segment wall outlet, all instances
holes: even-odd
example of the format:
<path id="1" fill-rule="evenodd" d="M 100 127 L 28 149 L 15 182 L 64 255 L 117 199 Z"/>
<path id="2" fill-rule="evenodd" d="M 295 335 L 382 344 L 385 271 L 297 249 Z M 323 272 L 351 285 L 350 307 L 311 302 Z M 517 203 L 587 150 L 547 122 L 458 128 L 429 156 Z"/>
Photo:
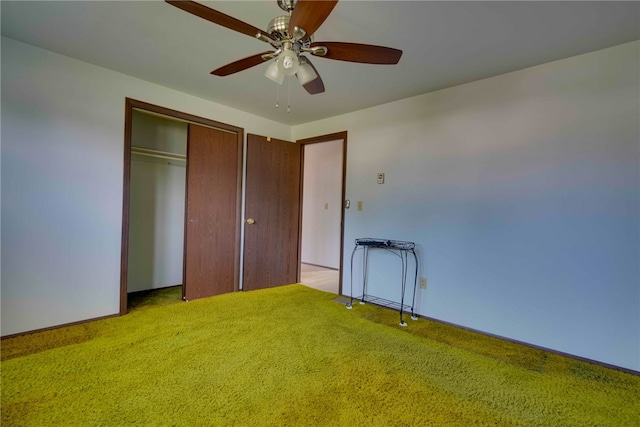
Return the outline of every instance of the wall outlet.
<path id="1" fill-rule="evenodd" d="M 420 289 L 426 289 L 427 287 L 427 278 L 425 277 L 420 277 Z"/>
<path id="2" fill-rule="evenodd" d="M 380 184 L 384 184 L 385 174 L 383 173 L 378 173 L 377 176 L 377 183 Z"/>

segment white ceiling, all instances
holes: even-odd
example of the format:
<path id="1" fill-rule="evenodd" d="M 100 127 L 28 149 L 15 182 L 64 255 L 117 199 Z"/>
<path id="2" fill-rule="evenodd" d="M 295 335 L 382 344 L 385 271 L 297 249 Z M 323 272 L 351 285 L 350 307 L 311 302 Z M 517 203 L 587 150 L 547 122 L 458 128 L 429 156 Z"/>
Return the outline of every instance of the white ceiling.
<path id="1" fill-rule="evenodd" d="M 447 1 L 373 1 L 341 0 L 315 35 L 315 41 L 342 41 L 387 46 L 402 49 L 404 53 L 398 65 L 372 65 L 351 63 L 315 57 L 313 61 L 325 84 L 326 93 L 311 96 L 292 78 L 289 92 L 286 80 L 279 90 L 281 108 L 275 109 L 276 84 L 264 77 L 266 63 L 227 77 L 211 76 L 211 71 L 225 64 L 269 49 L 269 45 L 191 15 L 161 1 L 1 1 L 0 6 L 2 35 L 276 121 L 293 125 L 342 114 L 460 84 L 640 39 L 640 2 L 473 1 L 469 2 Z M 275 0 L 237 1 L 202 1 L 206 5 L 264 30 L 273 17 L 283 14 Z M 289 95 L 292 111 L 287 115 L 286 106 Z"/>

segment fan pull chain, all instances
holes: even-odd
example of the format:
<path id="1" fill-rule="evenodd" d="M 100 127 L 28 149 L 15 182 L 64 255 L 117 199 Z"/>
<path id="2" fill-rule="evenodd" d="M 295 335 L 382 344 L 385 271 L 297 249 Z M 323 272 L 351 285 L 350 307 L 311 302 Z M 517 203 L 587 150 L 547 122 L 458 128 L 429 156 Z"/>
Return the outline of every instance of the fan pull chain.
<path id="1" fill-rule="evenodd" d="M 279 85 L 276 85 L 276 102 L 275 107 L 278 108 L 279 108 Z"/>
<path id="2" fill-rule="evenodd" d="M 287 109 L 287 113 L 290 113 L 291 111 L 290 99 L 291 83 L 291 77 L 290 77 L 287 79 L 288 83 L 288 97 L 287 102 L 288 104 Z"/>

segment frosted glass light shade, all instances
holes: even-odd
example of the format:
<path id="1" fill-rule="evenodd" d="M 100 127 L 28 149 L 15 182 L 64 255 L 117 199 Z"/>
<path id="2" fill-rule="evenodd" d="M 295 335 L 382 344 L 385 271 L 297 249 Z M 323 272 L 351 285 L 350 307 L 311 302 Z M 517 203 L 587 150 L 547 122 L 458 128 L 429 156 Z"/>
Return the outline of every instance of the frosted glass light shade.
<path id="1" fill-rule="evenodd" d="M 290 50 L 286 50 L 280 54 L 277 63 L 279 68 L 281 72 L 288 76 L 295 75 L 298 70 L 299 66 L 299 61 L 296 53 Z"/>
<path id="2" fill-rule="evenodd" d="M 264 75 L 271 80 L 280 85 L 283 83 L 285 75 L 279 68 L 278 61 L 273 61 L 268 67 Z"/>
<path id="3" fill-rule="evenodd" d="M 299 65 L 298 73 L 297 71 L 297 77 L 301 85 L 305 86 L 304 85 L 314 80 L 318 77 L 316 73 L 313 68 L 308 63 L 304 62 Z"/>

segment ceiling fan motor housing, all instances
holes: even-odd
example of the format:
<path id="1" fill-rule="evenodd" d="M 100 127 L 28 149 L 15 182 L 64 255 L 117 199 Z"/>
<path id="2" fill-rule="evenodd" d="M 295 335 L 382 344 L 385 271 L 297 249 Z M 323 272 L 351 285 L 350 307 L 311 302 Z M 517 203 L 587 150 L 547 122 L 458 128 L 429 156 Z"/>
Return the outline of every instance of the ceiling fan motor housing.
<path id="1" fill-rule="evenodd" d="M 285 15 L 279 16 L 271 20 L 266 31 L 279 40 L 287 39 L 291 38 L 288 32 L 290 17 L 291 16 Z"/>
<path id="2" fill-rule="evenodd" d="M 289 29 L 290 15 L 283 15 L 275 18 L 270 21 L 267 28 L 267 32 L 274 37 L 277 43 L 270 43 L 276 48 L 281 47 L 283 43 L 290 42 L 291 44 L 291 48 L 298 52 L 303 48 L 308 48 L 312 42 L 312 36 L 305 39 L 296 40 L 294 35 L 289 34 Z"/>

